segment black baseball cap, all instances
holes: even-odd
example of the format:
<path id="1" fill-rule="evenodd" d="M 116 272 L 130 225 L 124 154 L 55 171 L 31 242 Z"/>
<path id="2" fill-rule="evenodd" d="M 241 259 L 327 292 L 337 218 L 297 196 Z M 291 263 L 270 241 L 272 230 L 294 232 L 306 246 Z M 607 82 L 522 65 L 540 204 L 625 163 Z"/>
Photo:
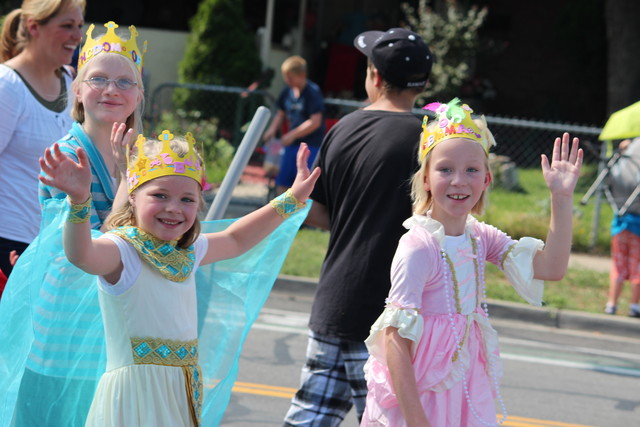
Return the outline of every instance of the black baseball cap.
<path id="1" fill-rule="evenodd" d="M 409 30 L 402 28 L 392 28 L 385 32 L 379 31 L 368 31 L 360 34 L 354 40 L 354 46 L 369 58 L 380 73 L 383 79 L 394 85 L 402 88 L 421 87 L 425 85 L 430 74 L 433 61 L 433 57 L 427 45 L 419 35 Z"/>

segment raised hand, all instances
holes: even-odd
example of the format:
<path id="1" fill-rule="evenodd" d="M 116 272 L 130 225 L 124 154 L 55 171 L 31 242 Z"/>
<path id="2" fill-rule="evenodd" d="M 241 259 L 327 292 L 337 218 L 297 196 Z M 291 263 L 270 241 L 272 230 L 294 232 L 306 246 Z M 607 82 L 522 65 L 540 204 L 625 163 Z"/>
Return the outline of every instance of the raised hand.
<path id="1" fill-rule="evenodd" d="M 9 254 L 9 261 L 12 266 L 14 266 L 16 263 L 19 257 L 16 250 L 12 250 Z"/>
<path id="2" fill-rule="evenodd" d="M 122 123 L 114 122 L 112 128 L 110 141 L 115 162 L 121 177 L 126 175 L 127 162 L 126 153 L 127 147 L 131 147 L 133 140 L 133 129 L 126 130 L 126 124 Z"/>
<path id="3" fill-rule="evenodd" d="M 294 195 L 300 202 L 304 202 L 308 198 L 312 191 L 317 180 L 321 173 L 320 168 L 315 168 L 312 173 L 310 171 L 307 162 L 310 152 L 306 143 L 301 143 L 297 155 L 296 164 L 297 162 L 297 175 L 291 189 Z"/>
<path id="4" fill-rule="evenodd" d="M 570 149 L 569 144 L 570 137 L 568 133 L 564 133 L 562 138 L 555 138 L 551 165 L 546 155 L 542 155 L 541 163 L 544 179 L 549 189 L 552 194 L 570 196 L 572 195 L 578 180 L 583 158 L 583 151 L 579 146 L 579 139 L 574 137 Z"/>
<path id="5" fill-rule="evenodd" d="M 79 160 L 79 164 L 66 155 L 62 153 L 57 142 L 52 147 L 45 150 L 44 156 L 39 159 L 41 169 L 46 175 L 40 175 L 39 179 L 43 184 L 55 187 L 67 194 L 73 203 L 82 203 L 89 199 L 92 176 L 90 164 L 86 153 L 80 146 L 75 150 Z"/>

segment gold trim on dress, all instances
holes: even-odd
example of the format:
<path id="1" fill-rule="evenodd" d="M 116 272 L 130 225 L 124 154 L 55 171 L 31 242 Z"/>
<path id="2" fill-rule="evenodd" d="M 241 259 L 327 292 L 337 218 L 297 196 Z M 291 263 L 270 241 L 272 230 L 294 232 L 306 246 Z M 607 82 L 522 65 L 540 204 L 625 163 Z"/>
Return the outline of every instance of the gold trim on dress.
<path id="1" fill-rule="evenodd" d="M 132 337 L 131 342 L 135 364 L 154 364 L 170 366 L 186 366 L 198 363 L 198 354 L 197 350 L 198 340 L 196 339 L 188 341 L 170 340 L 161 338 L 141 337 Z"/>
<path id="2" fill-rule="evenodd" d="M 456 274 L 455 268 L 451 259 L 446 251 L 443 251 L 444 256 L 450 272 L 454 290 L 454 299 L 457 313 L 462 314 L 459 292 L 459 285 Z M 471 242 L 473 257 L 476 287 L 476 306 L 480 305 L 479 298 L 481 284 L 479 276 L 479 266 L 477 258 L 477 242 L 471 237 Z M 465 342 L 469 331 L 469 322 L 467 317 L 466 328 L 459 346 L 460 349 Z M 459 349 L 456 349 L 452 357 L 452 362 L 458 361 L 459 356 Z"/>
<path id="3" fill-rule="evenodd" d="M 131 337 L 132 354 L 135 364 L 148 364 L 181 367 L 184 375 L 187 398 L 190 404 L 190 414 L 195 425 L 200 426 L 203 395 L 202 373 L 198 363 L 198 339 L 186 341 L 147 337 Z"/>
<path id="4" fill-rule="evenodd" d="M 515 245 L 515 243 L 514 243 L 505 251 L 500 261 L 500 266 L 503 271 L 504 269 L 504 264 L 509 253 L 514 249 Z"/>

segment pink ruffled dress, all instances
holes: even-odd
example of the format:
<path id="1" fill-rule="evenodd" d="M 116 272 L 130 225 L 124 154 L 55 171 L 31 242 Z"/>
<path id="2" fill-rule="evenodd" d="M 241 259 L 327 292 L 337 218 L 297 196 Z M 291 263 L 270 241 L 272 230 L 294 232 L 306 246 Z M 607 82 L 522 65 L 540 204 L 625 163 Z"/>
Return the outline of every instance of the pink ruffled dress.
<path id="1" fill-rule="evenodd" d="M 402 337 L 412 340 L 413 367 L 422 404 L 431 426 L 484 426 L 497 424 L 495 399 L 498 399 L 505 416 L 506 412 L 499 393 L 499 382 L 502 375 L 502 366 L 499 354 L 497 333 L 489 323 L 485 302 L 484 274 L 486 261 L 496 264 L 500 268 L 519 294 L 530 304 L 541 306 L 544 283 L 533 279 L 533 256 L 545 245 L 540 240 L 526 237 L 516 241 L 496 228 L 468 216 L 464 236 L 445 236 L 443 226 L 428 215 L 415 215 L 403 224 L 409 230 L 401 239 L 391 267 L 391 288 L 385 309 L 372 327 L 366 343 L 371 356 L 365 366 L 368 394 L 361 426 L 386 426 L 401 427 L 406 426 L 391 381 L 387 365 L 383 331 L 388 326 L 396 327 Z"/>

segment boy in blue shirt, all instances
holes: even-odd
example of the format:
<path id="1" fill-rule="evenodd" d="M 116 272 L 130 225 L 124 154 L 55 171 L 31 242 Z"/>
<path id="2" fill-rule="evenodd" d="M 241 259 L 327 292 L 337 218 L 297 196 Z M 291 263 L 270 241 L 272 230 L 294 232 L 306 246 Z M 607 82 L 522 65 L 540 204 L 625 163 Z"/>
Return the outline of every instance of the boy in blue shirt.
<path id="1" fill-rule="evenodd" d="M 283 192 L 292 185 L 296 175 L 296 153 L 301 142 L 306 142 L 311 153 L 308 160 L 309 168 L 312 165 L 319 150 L 324 134 L 324 100 L 320 88 L 313 82 L 307 79 L 307 63 L 301 56 L 291 56 L 284 61 L 281 66 L 282 77 L 287 86 L 282 91 L 277 100 L 278 111 L 271 124 L 265 133 L 263 139 L 267 141 L 275 137 L 285 118 L 288 122 L 288 131 L 281 137 L 281 143 L 284 148 L 284 152 L 281 158 L 279 170 L 276 180 L 277 192 Z"/>

